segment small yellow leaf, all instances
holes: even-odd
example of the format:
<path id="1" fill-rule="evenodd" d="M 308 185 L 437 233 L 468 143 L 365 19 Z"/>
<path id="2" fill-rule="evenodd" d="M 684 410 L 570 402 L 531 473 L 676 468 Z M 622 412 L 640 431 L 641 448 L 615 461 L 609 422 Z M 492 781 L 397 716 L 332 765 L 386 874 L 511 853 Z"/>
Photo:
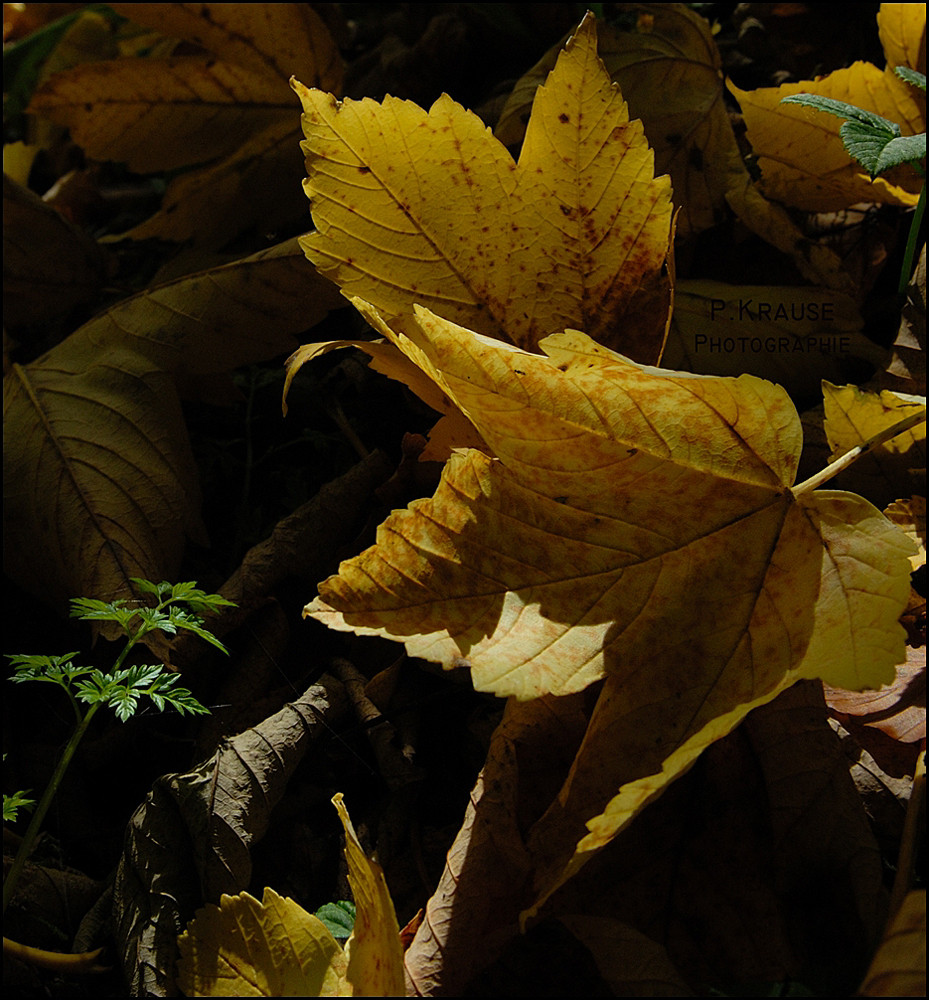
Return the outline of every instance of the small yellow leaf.
<path id="1" fill-rule="evenodd" d="M 352 995 L 346 980 L 347 960 L 342 950 L 323 923 L 293 901 L 266 888 L 261 902 L 245 892 L 235 896 L 223 895 L 219 906 L 211 904 L 200 911 L 179 939 L 178 985 L 189 996 L 335 997 Z"/>
<path id="2" fill-rule="evenodd" d="M 293 83 L 302 101 L 308 176 L 306 184 L 317 232 L 303 241 L 308 257 L 349 295 L 363 297 L 389 316 L 406 313 L 418 302 L 481 333 L 531 347 L 546 335 L 577 325 L 605 342 L 621 343 L 627 354 L 652 362 L 660 356 L 668 315 L 670 281 L 662 272 L 668 249 L 671 218 L 670 185 L 666 177 L 653 178 L 653 159 L 639 121 L 630 121 L 626 105 L 598 58 L 593 19 L 587 17 L 565 49 L 546 84 L 539 89 L 518 165 L 478 118 L 444 95 L 426 112 L 414 104 L 388 97 L 380 104 L 370 100 L 340 102 L 328 94 Z"/>
<path id="3" fill-rule="evenodd" d="M 833 461 L 913 413 L 925 412 L 925 401 L 914 397 L 907 398 L 886 390 L 874 392 L 851 385 L 839 387 L 824 381 L 825 429 Z M 922 491 L 926 465 L 926 426 L 924 422 L 863 454 L 837 481 L 843 486 L 865 495 L 881 506 Z"/>

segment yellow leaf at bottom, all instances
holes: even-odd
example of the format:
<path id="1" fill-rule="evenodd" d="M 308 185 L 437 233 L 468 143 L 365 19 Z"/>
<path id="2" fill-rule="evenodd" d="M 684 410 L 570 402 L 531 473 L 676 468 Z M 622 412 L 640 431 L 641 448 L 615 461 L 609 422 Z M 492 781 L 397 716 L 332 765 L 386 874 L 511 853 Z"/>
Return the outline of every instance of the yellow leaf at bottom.
<path id="1" fill-rule="evenodd" d="M 352 995 L 346 984 L 347 960 L 340 947 L 322 922 L 291 900 L 266 887 L 261 903 L 246 892 L 236 896 L 222 895 L 220 906 L 210 905 L 200 911 L 179 940 L 181 956 L 178 966 L 178 984 L 188 996 L 336 997 Z"/>
<path id="2" fill-rule="evenodd" d="M 347 996 L 396 997 L 405 995 L 402 946 L 395 912 L 380 865 L 365 857 L 340 794 L 332 798 L 346 834 L 345 854 L 356 905 L 355 925 L 344 952 L 324 924 L 293 901 L 266 888 L 261 902 L 245 892 L 235 896 L 223 895 L 219 906 L 211 905 L 201 909 L 179 940 L 178 984 L 188 996 L 343 997 Z"/>

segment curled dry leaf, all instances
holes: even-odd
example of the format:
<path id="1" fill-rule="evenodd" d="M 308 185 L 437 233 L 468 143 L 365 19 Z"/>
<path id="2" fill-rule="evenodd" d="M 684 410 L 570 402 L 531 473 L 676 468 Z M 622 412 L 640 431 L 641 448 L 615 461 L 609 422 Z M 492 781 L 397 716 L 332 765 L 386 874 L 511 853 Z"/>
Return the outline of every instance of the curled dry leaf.
<path id="1" fill-rule="evenodd" d="M 132 818 L 117 875 L 114 899 L 114 923 L 127 981 L 134 994 L 165 996 L 172 986 L 169 974 L 177 956 L 177 928 L 203 900 L 244 889 L 251 878 L 250 847 L 264 836 L 273 806 L 283 794 L 291 774 L 316 737 L 331 731 L 321 720 L 332 722 L 343 706 L 338 688 L 313 685 L 303 696 L 260 724 L 225 742 L 214 755 L 189 773 L 162 776 Z M 189 844 L 189 850 L 178 850 L 180 844 Z"/>

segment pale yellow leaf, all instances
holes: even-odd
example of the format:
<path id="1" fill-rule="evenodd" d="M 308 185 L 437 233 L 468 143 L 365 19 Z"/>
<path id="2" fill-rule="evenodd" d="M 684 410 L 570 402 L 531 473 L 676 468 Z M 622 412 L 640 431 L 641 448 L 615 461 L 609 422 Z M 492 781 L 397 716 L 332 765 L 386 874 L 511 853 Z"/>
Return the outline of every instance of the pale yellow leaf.
<path id="1" fill-rule="evenodd" d="M 790 491 L 800 445 L 800 423 L 787 394 L 762 380 L 700 378 L 640 368 L 574 332 L 547 339 L 545 358 L 493 343 L 419 309 L 419 339 L 394 334 L 393 340 L 431 375 L 477 429 L 496 458 L 473 451 L 453 455 L 435 497 L 394 514 L 382 528 L 378 545 L 340 567 L 307 610 L 333 626 L 405 640 L 409 652 L 451 665 L 469 663 L 477 687 L 523 698 L 574 691 L 630 662 L 654 662 L 656 643 L 671 671 L 686 647 L 698 660 L 724 658 L 744 700 L 753 700 L 797 663 L 810 639 L 824 533 L 834 520 L 870 521 L 870 508 L 856 497 L 795 501 Z M 892 668 L 902 632 L 891 626 L 889 646 L 868 662 L 853 656 L 830 667 L 855 684 L 878 683 Z M 706 709 L 707 691 L 697 684 L 689 696 Z M 669 644 L 669 622 L 681 640 Z M 904 585 L 897 565 L 894 590 Z M 691 598 L 697 587 L 704 598 L 699 605 Z"/>
<path id="2" fill-rule="evenodd" d="M 885 997 L 926 996 L 926 890 L 913 890 L 906 897 L 900 910 L 893 919 L 879 947 L 859 992 L 861 996 Z"/>
<path id="3" fill-rule="evenodd" d="M 593 19 L 587 17 L 565 49 L 547 83 L 537 93 L 533 115 L 518 165 L 478 118 L 444 95 L 427 112 L 408 102 L 393 99 L 338 102 L 333 96 L 294 83 L 303 104 L 309 193 L 317 232 L 303 243 L 310 259 L 349 295 L 364 297 L 388 315 L 406 313 L 417 302 L 483 333 L 533 347 L 543 336 L 576 325 L 644 360 L 657 360 L 664 339 L 670 284 L 663 272 L 672 215 L 668 178 L 653 178 L 653 159 L 639 122 L 630 122 L 626 106 L 597 56 Z"/>
<path id="4" fill-rule="evenodd" d="M 344 827 L 346 839 L 345 853 L 349 869 L 349 879 L 356 905 L 355 926 L 346 946 L 347 967 L 346 978 L 355 996 L 381 997 L 400 997 L 405 995 L 402 946 L 394 907 L 380 866 L 366 856 L 359 842 L 340 793 L 332 799 Z"/>
<path id="5" fill-rule="evenodd" d="M 289 899 L 281 897 L 267 887 L 261 904 L 246 892 L 234 897 L 223 894 L 219 908 L 211 904 L 200 911 L 179 939 L 178 985 L 190 996 L 340 996 L 397 997 L 405 995 L 402 946 L 394 908 L 380 866 L 364 854 L 340 794 L 332 798 L 346 835 L 345 855 L 356 906 L 355 926 L 343 952 L 323 923 Z"/>

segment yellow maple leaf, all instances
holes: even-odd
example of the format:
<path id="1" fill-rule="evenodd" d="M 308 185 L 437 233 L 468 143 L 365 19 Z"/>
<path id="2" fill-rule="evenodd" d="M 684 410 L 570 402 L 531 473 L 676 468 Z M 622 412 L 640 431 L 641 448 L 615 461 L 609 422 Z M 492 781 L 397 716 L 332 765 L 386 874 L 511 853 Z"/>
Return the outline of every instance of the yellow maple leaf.
<path id="1" fill-rule="evenodd" d="M 783 207 L 764 198 L 754 184 L 733 131 L 726 102 L 719 52 L 707 20 L 683 4 L 627 4 L 614 4 L 614 11 L 624 23 L 622 30 L 612 24 L 600 25 L 598 51 L 608 72 L 620 87 L 633 116 L 640 118 L 655 156 L 656 171 L 670 174 L 675 197 L 677 234 L 685 239 L 716 225 L 731 209 L 748 228 L 792 258 L 802 274 L 813 283 L 853 294 L 854 288 L 837 255 L 826 246 L 811 243 Z M 521 141 L 537 87 L 555 64 L 559 47 L 553 48 L 517 82 L 494 132 L 509 148 Z M 615 342 L 612 346 L 629 352 Z"/>
<path id="2" fill-rule="evenodd" d="M 817 677 L 854 690 L 888 683 L 903 654 L 904 633 L 897 620 L 909 596 L 909 542 L 875 507 L 852 493 L 792 489 L 801 443 L 800 419 L 785 391 L 761 379 L 700 377 L 644 368 L 572 331 L 544 339 L 540 356 L 474 334 L 421 308 L 394 330 L 371 307 L 356 301 L 370 322 L 421 368 L 474 425 L 487 449 L 454 451 L 434 496 L 393 513 L 378 531 L 377 542 L 323 583 L 305 612 L 332 627 L 404 642 L 409 653 L 453 667 L 468 666 L 476 688 L 522 699 L 579 691 L 602 677 L 607 681 L 561 800 L 562 809 L 582 816 L 590 829 L 567 868 L 561 859 L 538 888 L 544 894 L 567 877 L 747 713 L 799 679 Z"/>
<path id="3" fill-rule="evenodd" d="M 364 854 L 340 794 L 332 798 L 346 833 L 345 853 L 356 904 L 355 925 L 344 952 L 323 923 L 292 900 L 266 888 L 261 902 L 247 893 L 223 895 L 219 906 L 211 905 L 201 909 L 179 940 L 178 984 L 188 996 L 342 997 L 346 996 L 397 997 L 405 995 L 402 951 L 397 920 L 381 868 Z"/>
<path id="4" fill-rule="evenodd" d="M 926 131 L 925 96 L 895 75 L 894 65 L 906 65 L 925 74 L 925 6 L 916 4 L 882 4 L 878 17 L 879 31 L 888 62 L 884 70 L 860 61 L 816 80 L 785 84 L 780 87 L 743 91 L 729 83 L 729 88 L 739 102 L 747 127 L 747 136 L 758 158 L 762 174 L 761 189 L 768 198 L 811 211 L 837 210 L 859 202 L 876 202 L 915 206 L 924 180 L 911 168 L 901 168 L 873 181 L 845 149 L 839 135 L 842 119 L 798 105 L 781 105 L 782 98 L 800 93 L 813 94 L 845 102 L 881 116 L 899 125 L 904 136 Z"/>
<path id="5" fill-rule="evenodd" d="M 410 311 L 414 303 L 422 304 L 477 331 L 530 347 L 547 335 L 573 325 L 645 362 L 658 360 L 665 337 L 670 299 L 670 279 L 663 269 L 669 246 L 671 202 L 668 177 L 654 178 L 653 158 L 639 121 L 630 121 L 626 105 L 597 56 L 594 21 L 588 16 L 568 44 L 546 84 L 539 88 L 518 164 L 477 117 L 443 95 L 428 112 L 405 100 L 337 101 L 332 95 L 294 83 L 302 102 L 308 175 L 306 184 L 317 232 L 303 241 L 308 258 L 348 294 L 365 298 L 388 316 Z"/>

